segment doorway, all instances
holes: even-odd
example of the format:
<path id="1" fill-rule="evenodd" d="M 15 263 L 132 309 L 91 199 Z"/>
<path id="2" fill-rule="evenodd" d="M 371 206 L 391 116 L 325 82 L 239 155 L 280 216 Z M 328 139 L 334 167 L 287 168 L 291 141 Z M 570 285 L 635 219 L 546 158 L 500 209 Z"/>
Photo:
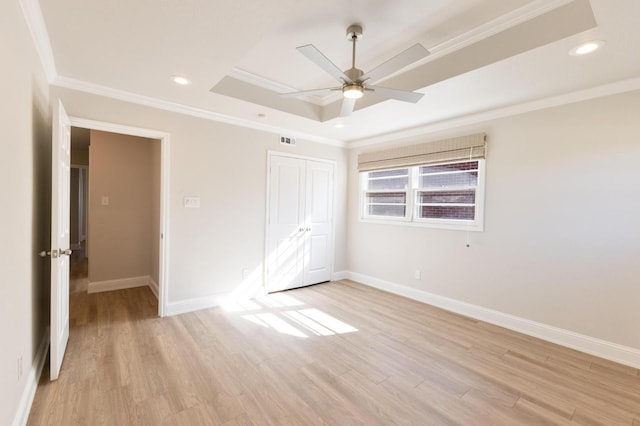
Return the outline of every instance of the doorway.
<path id="1" fill-rule="evenodd" d="M 154 211 L 158 223 L 154 228 L 154 240 L 155 244 L 151 252 L 151 257 L 157 260 L 152 262 L 152 268 L 157 268 L 157 276 L 152 280 L 155 285 L 149 286 L 158 298 L 158 316 L 164 316 L 166 305 L 167 268 L 168 226 L 168 174 L 169 134 L 153 130 L 137 128 L 73 117 L 69 117 L 72 127 L 82 129 L 89 132 L 93 130 L 101 132 L 123 135 L 124 138 L 133 136 L 157 140 L 159 144 L 158 166 L 159 182 L 158 200 L 154 200 L 154 208 L 160 211 Z M 83 254 L 82 250 L 88 250 L 90 245 L 85 244 L 92 239 L 91 229 L 87 227 L 86 237 L 80 247 L 78 255 Z M 112 202 L 107 193 L 106 198 L 99 197 L 97 201 L 103 206 L 107 207 Z M 124 283 L 126 285 L 135 286 L 141 277 L 134 277 L 134 279 Z M 100 283 L 108 287 L 109 283 L 105 281 Z M 91 215 L 91 209 L 87 209 L 87 216 Z M 122 285 L 124 284 L 120 282 L 115 285 Z M 127 281 L 128 280 L 113 280 L 117 281 Z"/>

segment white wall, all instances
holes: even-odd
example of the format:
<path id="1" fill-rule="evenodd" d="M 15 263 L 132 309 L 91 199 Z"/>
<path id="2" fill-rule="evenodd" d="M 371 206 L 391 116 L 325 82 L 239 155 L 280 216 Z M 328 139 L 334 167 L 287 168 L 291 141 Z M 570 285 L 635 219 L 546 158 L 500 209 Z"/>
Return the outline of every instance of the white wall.
<path id="1" fill-rule="evenodd" d="M 46 249 L 49 244 L 50 186 L 50 160 L 51 124 L 49 108 L 49 88 L 18 1 L 0 1 L 0 50 L 3 61 L 0 83 L 0 115 L 2 119 L 2 137 L 0 141 L 0 193 L 3 199 L 3 207 L 0 212 L 0 232 L 2 236 L 0 247 L 0 339 L 0 425 L 9 425 L 20 418 L 35 384 L 36 364 L 39 347 L 45 342 L 49 311 L 48 260 L 37 257 L 37 252 Z M 22 355 L 22 377 L 18 379 L 18 359 Z"/>
<path id="2" fill-rule="evenodd" d="M 242 269 L 249 269 L 253 280 L 259 274 L 264 256 L 267 150 L 277 150 L 337 161 L 336 180 L 336 240 L 335 271 L 346 270 L 346 164 L 347 154 L 344 149 L 302 140 L 294 147 L 280 147 L 279 135 L 178 114 L 52 86 L 51 91 L 52 102 L 61 98 L 69 115 L 95 120 L 161 131 L 170 133 L 170 165 L 168 297 L 169 304 L 225 294 L 233 291 L 243 284 Z M 183 196 L 198 196 L 201 200 L 201 209 L 183 209 Z"/>
<path id="3" fill-rule="evenodd" d="M 349 268 L 352 272 L 476 305 L 640 350 L 640 284 L 640 141 L 640 91 L 525 114 L 446 132 L 424 136 L 409 143 L 485 131 L 488 136 L 486 187 L 485 232 L 470 234 L 471 247 L 466 248 L 466 232 L 363 223 L 358 219 L 358 176 L 356 162 L 358 152 L 376 149 L 369 147 L 351 151 L 349 182 Z M 415 269 L 422 270 L 422 280 L 414 280 Z"/>

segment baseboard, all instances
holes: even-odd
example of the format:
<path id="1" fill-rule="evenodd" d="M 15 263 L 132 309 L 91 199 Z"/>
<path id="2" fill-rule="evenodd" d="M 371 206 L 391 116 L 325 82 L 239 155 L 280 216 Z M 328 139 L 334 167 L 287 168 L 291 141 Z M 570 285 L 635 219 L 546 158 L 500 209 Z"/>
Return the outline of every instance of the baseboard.
<path id="1" fill-rule="evenodd" d="M 159 299 L 159 286 L 152 277 L 149 276 L 148 278 L 148 282 L 147 284 L 154 295 L 155 295 L 156 299 Z"/>
<path id="2" fill-rule="evenodd" d="M 15 426 L 23 426 L 27 424 L 28 419 L 37 388 L 39 379 L 43 369 L 45 362 L 50 339 L 50 331 L 48 326 L 36 352 L 35 362 L 31 366 L 26 379 L 26 385 L 20 400 L 17 412 L 12 425 Z"/>
<path id="3" fill-rule="evenodd" d="M 609 360 L 636 368 L 640 368 L 640 350 L 537 322 L 457 300 L 401 285 L 362 274 L 348 271 L 348 279 L 385 291 L 412 299 L 472 318 L 480 320 L 547 341 Z"/>
<path id="4" fill-rule="evenodd" d="M 339 281 L 345 279 L 347 279 L 349 276 L 349 271 L 339 271 L 337 272 L 333 272 L 332 277 L 332 281 Z"/>
<path id="5" fill-rule="evenodd" d="M 93 293 L 111 291 L 131 288 L 144 286 L 148 286 L 150 278 L 149 276 L 139 276 L 141 277 L 136 277 L 119 279 L 102 281 L 92 282 L 88 282 L 88 293 Z"/>
<path id="6" fill-rule="evenodd" d="M 167 303 L 165 311 L 165 316 L 171 316 L 219 306 L 231 298 L 231 294 L 227 293 L 222 293 L 199 298 L 188 299 L 180 301 Z"/>

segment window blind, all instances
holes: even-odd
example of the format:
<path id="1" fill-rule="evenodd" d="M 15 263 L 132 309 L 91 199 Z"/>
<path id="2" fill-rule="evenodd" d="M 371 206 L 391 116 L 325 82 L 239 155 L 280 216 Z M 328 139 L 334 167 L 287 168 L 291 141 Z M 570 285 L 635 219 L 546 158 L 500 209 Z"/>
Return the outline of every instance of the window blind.
<path id="1" fill-rule="evenodd" d="M 400 147 L 379 151 L 361 153 L 358 157 L 358 171 L 369 171 L 429 164 L 439 162 L 444 162 L 471 159 L 480 159 L 485 158 L 486 146 L 486 137 L 484 133 L 476 134 L 408 146 Z"/>

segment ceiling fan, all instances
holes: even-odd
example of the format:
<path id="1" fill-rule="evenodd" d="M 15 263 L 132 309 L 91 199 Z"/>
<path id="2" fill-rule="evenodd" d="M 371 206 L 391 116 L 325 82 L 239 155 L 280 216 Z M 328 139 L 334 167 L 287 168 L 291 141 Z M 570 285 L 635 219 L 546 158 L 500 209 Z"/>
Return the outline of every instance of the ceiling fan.
<path id="1" fill-rule="evenodd" d="M 341 86 L 280 94 L 285 97 L 292 97 L 341 90 L 344 97 L 339 117 L 349 116 L 353 111 L 356 99 L 362 98 L 365 92 L 373 92 L 382 97 L 408 102 L 417 103 L 424 94 L 372 85 L 370 83 L 381 79 L 429 55 L 429 51 L 420 44 L 416 44 L 366 73 L 356 67 L 355 63 L 356 53 L 356 42 L 362 38 L 362 27 L 356 23 L 347 28 L 347 38 L 352 44 L 352 67 L 343 72 L 314 46 L 310 44 L 298 47 L 297 50 L 341 83 Z"/>

